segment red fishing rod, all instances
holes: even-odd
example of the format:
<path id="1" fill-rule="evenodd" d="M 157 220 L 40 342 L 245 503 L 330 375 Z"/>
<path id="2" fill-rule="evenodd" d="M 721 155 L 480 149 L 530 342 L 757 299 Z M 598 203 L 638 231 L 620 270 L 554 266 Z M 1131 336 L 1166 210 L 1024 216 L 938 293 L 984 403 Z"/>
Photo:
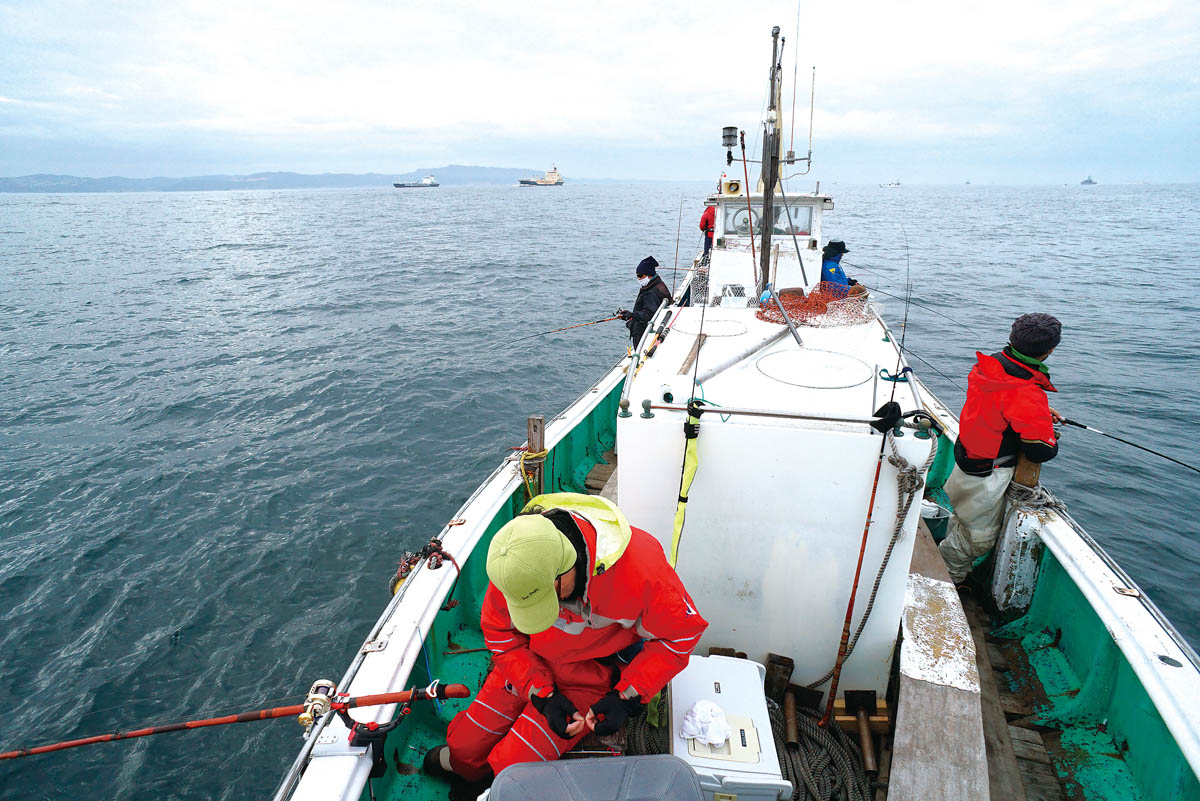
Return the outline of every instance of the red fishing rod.
<path id="1" fill-rule="evenodd" d="M 121 731 L 0 753 L 0 760 L 51 752 L 97 743 L 129 739 L 182 730 L 288 717 L 314 714 L 313 698 L 315 693 L 311 693 L 305 703 L 250 711 L 219 717 L 186 721 L 126 731 Z M 342 698 L 334 697 L 315 704 L 315 710 L 319 715 L 331 710 L 340 713 L 353 708 L 399 703 L 406 704 L 414 700 L 470 697 L 470 690 L 463 684 L 442 685 L 436 681 L 428 687 L 397 692 Z M 332 691 L 332 682 L 327 685 Z M 359 724 L 369 727 L 374 724 Z"/>
<path id="2" fill-rule="evenodd" d="M 875 467 L 873 483 L 853 581 L 829 692 L 824 713 L 818 725 L 825 728 L 831 718 L 836 696 L 841 670 L 847 657 L 849 636 L 856 596 L 866 549 L 887 441 L 887 431 L 892 428 L 900 421 L 900 406 L 893 401 L 889 401 L 876 414 L 880 419 L 870 425 L 881 433 L 883 439 Z"/>

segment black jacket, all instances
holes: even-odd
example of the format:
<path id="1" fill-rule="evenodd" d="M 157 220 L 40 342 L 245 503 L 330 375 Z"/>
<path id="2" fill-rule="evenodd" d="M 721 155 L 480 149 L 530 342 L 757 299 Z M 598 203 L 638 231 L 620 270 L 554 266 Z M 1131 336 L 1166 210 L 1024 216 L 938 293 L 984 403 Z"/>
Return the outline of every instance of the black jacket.
<path id="1" fill-rule="evenodd" d="M 625 321 L 632 339 L 635 344 L 639 342 L 649 321 L 657 311 L 662 302 L 671 300 L 671 292 L 659 276 L 655 275 L 646 286 L 639 290 L 632 312 L 632 319 Z"/>

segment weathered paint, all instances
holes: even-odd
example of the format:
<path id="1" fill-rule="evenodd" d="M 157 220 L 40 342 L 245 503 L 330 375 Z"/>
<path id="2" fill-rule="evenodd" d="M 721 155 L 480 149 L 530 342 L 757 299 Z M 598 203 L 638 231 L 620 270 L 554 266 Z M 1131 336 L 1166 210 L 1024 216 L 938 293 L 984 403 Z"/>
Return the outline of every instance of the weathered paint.
<path id="1" fill-rule="evenodd" d="M 980 687 L 973 640 L 954 587 L 950 582 L 909 573 L 904 613 L 902 620 L 904 638 L 900 668 L 904 675 L 937 685 L 948 686 L 978 694 Z"/>
<path id="2" fill-rule="evenodd" d="M 1002 615 L 1022 614 L 1029 608 L 1037 580 L 1037 570 L 1043 546 L 1039 533 L 1042 523 L 1037 515 L 1021 511 L 1015 511 L 1007 517 L 1004 528 L 994 550 L 994 564 L 991 587 L 991 594 L 996 607 Z"/>
<path id="3" fill-rule="evenodd" d="M 1143 799 L 1147 801 L 1195 801 L 1200 798 L 1200 784 L 1143 685 L 1101 619 L 1049 549 L 1044 550 L 1037 584 L 1028 614 L 992 632 L 993 636 L 1018 640 L 1022 659 L 1013 665 L 1013 678 L 1037 701 L 1033 723 L 1060 733 L 1046 738 L 1054 766 L 1074 799 Z"/>

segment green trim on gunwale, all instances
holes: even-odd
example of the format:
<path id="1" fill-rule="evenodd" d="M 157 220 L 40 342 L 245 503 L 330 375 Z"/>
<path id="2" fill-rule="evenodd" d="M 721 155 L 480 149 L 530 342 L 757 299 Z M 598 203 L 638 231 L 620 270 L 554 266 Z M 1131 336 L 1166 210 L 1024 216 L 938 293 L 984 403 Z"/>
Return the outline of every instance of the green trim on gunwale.
<path id="1" fill-rule="evenodd" d="M 479 621 L 482 598 L 488 582 L 484 557 L 492 536 L 521 510 L 528 500 L 524 486 L 518 487 L 490 522 L 483 536 L 462 566 L 463 572 L 454 595 L 461 602 L 454 608 L 439 612 L 424 646 L 433 675 L 447 682 L 465 683 L 474 693 L 482 684 L 490 668 L 490 656 L 485 652 L 447 654 L 447 650 L 463 650 L 484 647 Z M 426 750 L 445 741 L 446 726 L 456 713 L 468 706 L 470 698 L 445 702 L 439 714 L 431 703 L 416 704 L 403 723 L 389 735 L 385 747 L 387 774 L 371 782 L 376 800 L 439 801 L 447 797 L 448 784 L 425 777 L 419 770 Z M 544 467 L 545 492 L 585 492 L 584 483 L 589 472 L 616 443 L 616 418 L 623 381 L 619 381 L 593 408 L 591 412 L 549 450 Z M 423 686 L 429 681 L 423 657 L 413 667 L 410 683 Z M 363 789 L 362 801 L 372 799 L 368 789 Z"/>
<path id="2" fill-rule="evenodd" d="M 992 631 L 994 637 L 1015 640 L 1021 657 L 1011 664 L 1010 682 L 1013 690 L 1029 689 L 1037 703 L 1032 722 L 1043 728 L 1053 764 L 1071 800 L 1104 801 L 1200 801 L 1200 784 L 1130 665 L 1100 619 L 1048 547 L 1044 549 L 1030 610 L 1022 617 Z"/>

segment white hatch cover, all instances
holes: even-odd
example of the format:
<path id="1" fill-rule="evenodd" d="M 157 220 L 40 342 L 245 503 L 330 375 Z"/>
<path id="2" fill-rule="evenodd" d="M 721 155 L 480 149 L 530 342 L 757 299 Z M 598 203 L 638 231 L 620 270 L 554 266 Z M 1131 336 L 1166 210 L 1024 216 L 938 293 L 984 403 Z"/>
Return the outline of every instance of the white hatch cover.
<path id="1" fill-rule="evenodd" d="M 859 359 L 837 352 L 814 349 L 789 349 L 768 354 L 757 360 L 757 367 L 762 374 L 777 381 L 794 386 L 819 389 L 842 389 L 860 385 L 872 379 L 872 367 Z"/>

